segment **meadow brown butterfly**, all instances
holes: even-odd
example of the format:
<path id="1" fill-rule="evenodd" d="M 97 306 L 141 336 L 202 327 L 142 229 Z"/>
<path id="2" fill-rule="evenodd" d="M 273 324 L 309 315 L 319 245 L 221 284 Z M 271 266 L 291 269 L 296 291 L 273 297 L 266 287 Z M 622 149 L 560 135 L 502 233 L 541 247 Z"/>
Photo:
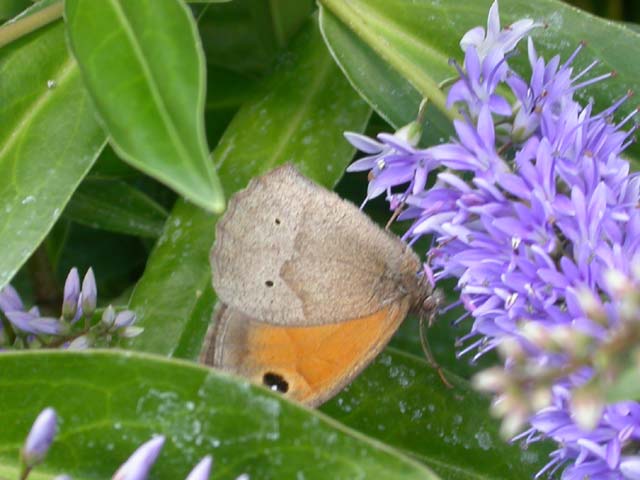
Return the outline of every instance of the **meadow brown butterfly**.
<path id="1" fill-rule="evenodd" d="M 251 181 L 247 188 L 237 193 L 230 199 L 227 211 L 217 225 L 216 240 L 210 256 L 214 287 L 220 301 L 205 340 L 199 360 L 208 365 L 240 375 L 308 405 L 315 406 L 327 400 L 357 376 L 385 346 L 409 312 L 414 311 L 426 316 L 436 309 L 432 289 L 424 275 L 418 275 L 422 265 L 416 254 L 398 238 L 376 225 L 354 205 L 305 178 L 292 165 L 285 165 Z"/>

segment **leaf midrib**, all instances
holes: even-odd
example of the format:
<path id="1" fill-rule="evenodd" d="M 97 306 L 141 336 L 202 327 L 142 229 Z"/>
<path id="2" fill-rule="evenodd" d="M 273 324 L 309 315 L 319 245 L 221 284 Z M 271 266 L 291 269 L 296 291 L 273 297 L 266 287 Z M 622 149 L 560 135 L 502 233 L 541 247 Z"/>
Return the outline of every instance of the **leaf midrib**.
<path id="1" fill-rule="evenodd" d="M 114 12 L 120 21 L 125 35 L 129 41 L 133 52 L 139 64 L 150 91 L 152 97 L 160 115 L 162 122 L 178 152 L 178 157 L 182 165 L 190 166 L 188 150 L 183 142 L 160 94 L 159 89 L 150 68 L 143 51 L 132 27 L 120 5 L 118 0 L 109 0 L 109 3 L 113 6 Z"/>

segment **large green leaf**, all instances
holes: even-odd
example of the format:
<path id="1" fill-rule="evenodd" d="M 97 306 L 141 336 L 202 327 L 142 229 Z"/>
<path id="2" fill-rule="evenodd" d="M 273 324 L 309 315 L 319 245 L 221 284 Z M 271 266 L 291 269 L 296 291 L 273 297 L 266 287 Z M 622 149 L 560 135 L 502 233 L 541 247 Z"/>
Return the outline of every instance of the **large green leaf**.
<path id="1" fill-rule="evenodd" d="M 321 24 L 326 41 L 336 60 L 355 87 L 381 115 L 396 127 L 402 126 L 415 118 L 415 112 L 421 97 L 427 97 L 444 113 L 444 94 L 437 89 L 438 83 L 456 74 L 447 61 L 452 57 L 461 62 L 463 56 L 458 43 L 463 34 L 472 27 L 486 24 L 487 13 L 493 0 L 476 0 L 472 2 L 460 2 L 456 0 L 419 0 L 408 2 L 401 0 L 319 0 L 321 7 Z M 615 70 L 618 76 L 602 85 L 594 85 L 584 90 L 583 98 L 593 97 L 600 108 L 606 107 L 629 90 L 637 91 L 640 86 L 640 65 L 628 59 L 640 57 L 640 35 L 623 25 L 600 19 L 556 0 L 501 0 L 500 7 L 502 25 L 507 25 L 521 18 L 532 18 L 547 26 L 534 31 L 533 36 L 537 49 L 548 57 L 558 54 L 566 60 L 583 39 L 589 42 L 574 63 L 577 72 L 597 58 L 601 63 L 593 75 Z M 515 63 L 521 68 L 526 61 L 526 54 Z M 629 105 L 625 111 L 630 111 L 635 106 Z M 522 69 L 523 73 L 529 72 L 527 67 Z"/>
<path id="2" fill-rule="evenodd" d="M 224 197 L 214 166 L 209 157 L 204 130 L 204 107 L 205 93 L 204 58 L 194 21 L 185 5 L 179 0 L 152 2 L 148 0 L 113 0 L 97 2 L 89 0 L 67 0 L 65 4 L 65 13 L 71 46 L 82 70 L 84 80 L 100 115 L 111 136 L 111 141 L 121 157 L 144 172 L 158 179 L 201 207 L 218 213 L 224 208 Z"/>
<path id="3" fill-rule="evenodd" d="M 257 95 L 242 107 L 225 133 L 214 153 L 226 191 L 231 193 L 245 186 L 251 178 L 287 161 L 297 164 L 304 173 L 325 186 L 333 186 L 353 155 L 353 149 L 342 137 L 343 129 L 362 130 L 369 116 L 370 110 L 352 89 L 337 68 L 325 48 L 315 21 L 309 21 L 289 52 L 284 53 L 274 73 L 266 79 Z M 132 341 L 132 348 L 190 358 L 196 358 L 205 331 L 210 319 L 213 302 L 208 254 L 214 239 L 215 217 L 183 202 L 178 202 L 167 223 L 166 228 L 149 260 L 144 276 L 137 285 L 130 303 L 146 332 Z"/>
<path id="4" fill-rule="evenodd" d="M 0 476 L 17 478 L 18 452 L 35 417 L 44 407 L 53 406 L 60 418 L 60 431 L 41 470 L 49 474 L 65 472 L 77 479 L 107 479 L 136 447 L 154 434 L 166 435 L 166 443 L 153 471 L 153 478 L 174 480 L 185 477 L 190 468 L 204 455 L 211 454 L 216 458 L 212 479 L 230 479 L 247 472 L 252 479 L 289 478 L 324 479 L 374 478 L 379 479 L 433 479 L 438 478 L 425 467 L 394 450 L 344 427 L 323 415 L 285 401 L 271 392 L 193 364 L 151 356 L 114 351 L 87 351 L 83 353 L 38 351 L 0 355 L 0 468 Z"/>
<path id="5" fill-rule="evenodd" d="M 2 247 L 0 258 L 0 288 L 8 282 L 41 242 L 62 212 L 72 193 L 93 164 L 105 141 L 105 135 L 97 123 L 76 64 L 67 51 L 62 22 L 58 22 L 0 49 L 0 178 L 0 243 Z"/>
<path id="6" fill-rule="evenodd" d="M 125 182 L 116 180 L 106 180 L 89 176 L 80 186 L 69 203 L 65 211 L 65 216 L 75 221 L 96 228 L 131 235 L 156 238 L 162 231 L 168 213 L 159 205 L 149 197 L 137 189 Z"/>
<path id="7" fill-rule="evenodd" d="M 461 480 L 500 478 L 530 478 L 547 463 L 548 445 L 543 444 L 531 445 L 525 450 L 505 442 L 498 433 L 498 422 L 489 416 L 489 400 L 470 389 L 469 383 L 447 373 L 448 378 L 454 385 L 453 389 L 447 388 L 434 370 L 424 359 L 389 347 L 376 360 L 359 378 L 321 409 L 335 419 L 367 435 L 409 454 L 432 468 L 444 479 Z"/>

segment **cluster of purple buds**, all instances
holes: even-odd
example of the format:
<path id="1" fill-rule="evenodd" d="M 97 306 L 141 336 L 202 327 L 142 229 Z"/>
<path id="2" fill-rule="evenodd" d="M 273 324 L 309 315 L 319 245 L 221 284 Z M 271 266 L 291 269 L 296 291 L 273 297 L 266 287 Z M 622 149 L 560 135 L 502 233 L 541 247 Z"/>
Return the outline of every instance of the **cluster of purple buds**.
<path id="1" fill-rule="evenodd" d="M 34 348 L 38 347 L 49 348 L 84 349 L 95 345 L 98 340 L 105 340 L 108 346 L 115 337 L 130 338 L 139 335 L 144 329 L 133 325 L 136 318 L 132 311 L 126 310 L 116 313 L 112 306 L 107 307 L 102 314 L 102 320 L 94 324 L 93 320 L 97 305 L 97 289 L 93 270 L 89 267 L 81 284 L 77 268 L 73 268 L 69 273 L 64 284 L 62 311 L 59 317 L 42 316 L 38 307 L 32 307 L 27 311 L 19 294 L 10 284 L 0 291 L 0 310 L 4 316 L 0 325 L 0 347 L 21 348 Z"/>
<path id="2" fill-rule="evenodd" d="M 21 452 L 22 471 L 20 479 L 26 480 L 33 468 L 43 462 L 54 440 L 57 427 L 57 416 L 54 408 L 46 408 L 39 414 L 30 431 Z M 152 439 L 143 444 L 121 465 L 113 476 L 112 480 L 143 480 L 147 479 L 150 471 L 160 453 L 165 441 L 165 436 L 154 436 Z M 188 475 L 185 480 L 208 480 L 213 461 L 211 456 L 207 455 L 196 465 Z M 55 480 L 71 480 L 70 476 L 65 474 L 55 477 Z M 248 476 L 244 476 L 244 480 L 248 480 Z"/>
<path id="3" fill-rule="evenodd" d="M 517 43 L 539 24 L 525 19 L 501 29 L 496 1 L 490 10 L 487 29 L 477 27 L 463 36 L 464 65 L 454 64 L 459 76 L 448 91 L 448 106 L 457 110 L 459 119 L 453 121 L 455 135 L 449 142 L 423 149 L 417 146 L 416 122 L 394 135 L 380 134 L 377 141 L 351 133 L 346 138 L 368 155 L 354 164 L 350 170 L 370 170 L 369 198 L 385 193 L 392 210 L 401 210 L 398 220 L 413 220 L 403 238 L 411 244 L 427 234 L 433 241 L 427 256 L 435 281 L 456 277 L 461 302 L 467 311 L 455 324 L 471 320 L 470 332 L 458 339 L 459 355 L 473 355 L 472 360 L 497 349 L 504 363 L 475 377 L 476 386 L 495 395 L 492 410 L 503 419 L 503 434 L 508 438 L 525 429 L 517 438 L 526 444 L 550 437 L 559 445 L 540 475 L 564 468 L 562 479 L 640 479 L 640 392 L 623 388 L 639 379 L 640 302 L 640 177 L 632 172 L 622 153 L 633 140 L 635 110 L 616 123 L 612 118 L 631 95 L 625 95 L 599 113 L 590 101 L 585 107 L 573 98 L 576 91 L 613 76 L 612 71 L 594 77 L 595 61 L 576 73 L 572 64 L 585 45 L 580 45 L 563 64 L 558 56 L 547 61 L 538 54 L 528 38 L 529 76 L 525 78 L 508 65 Z"/>

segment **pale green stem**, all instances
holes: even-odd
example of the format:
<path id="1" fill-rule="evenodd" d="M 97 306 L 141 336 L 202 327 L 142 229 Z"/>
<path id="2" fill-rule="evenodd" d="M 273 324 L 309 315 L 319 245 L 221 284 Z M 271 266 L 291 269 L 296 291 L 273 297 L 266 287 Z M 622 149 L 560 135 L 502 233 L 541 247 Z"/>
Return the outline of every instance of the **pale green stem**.
<path id="1" fill-rule="evenodd" d="M 438 87 L 437 83 L 426 75 L 418 73 L 414 64 L 407 59 L 399 52 L 389 45 L 370 22 L 368 17 L 359 12 L 347 2 L 343 0 L 320 0 L 320 4 L 339 18 L 342 23 L 350 29 L 367 44 L 386 62 L 390 65 L 417 89 L 423 96 L 427 98 L 440 110 L 452 119 L 458 118 L 457 113 L 446 108 L 446 99 L 444 93 Z"/>
<path id="2" fill-rule="evenodd" d="M 63 13 L 63 2 L 61 0 L 30 15 L 13 22 L 3 25 L 0 29 L 0 48 L 50 23 L 60 18 Z"/>

